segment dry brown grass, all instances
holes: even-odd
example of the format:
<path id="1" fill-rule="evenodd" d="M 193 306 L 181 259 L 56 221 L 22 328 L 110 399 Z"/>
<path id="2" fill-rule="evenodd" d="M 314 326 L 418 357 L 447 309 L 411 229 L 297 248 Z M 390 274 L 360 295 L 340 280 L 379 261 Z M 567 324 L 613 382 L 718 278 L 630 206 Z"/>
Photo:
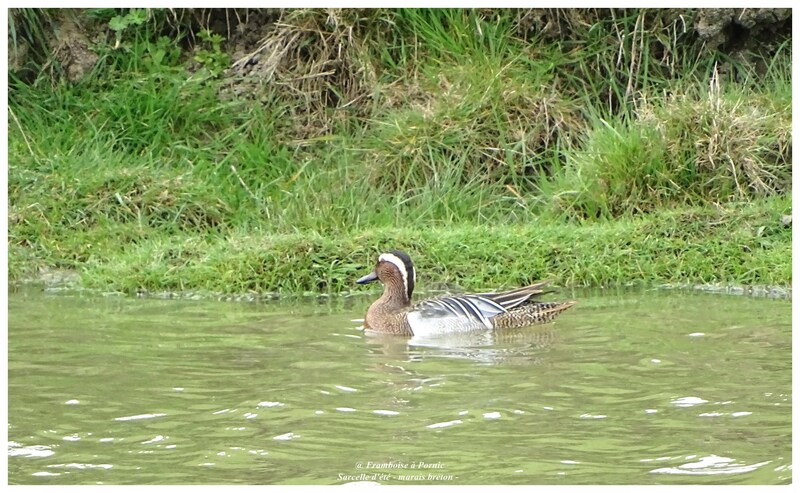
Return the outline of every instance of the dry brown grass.
<path id="1" fill-rule="evenodd" d="M 664 138 L 669 157 L 676 167 L 684 163 L 694 167 L 701 179 L 696 185 L 721 199 L 727 196 L 738 198 L 787 192 L 791 186 L 791 110 L 789 106 L 781 107 L 763 100 L 764 96 L 740 91 L 726 91 L 720 87 L 720 77 L 715 69 L 706 91 L 677 92 L 655 104 L 644 103 L 638 113 L 642 124 L 656 128 Z"/>
<path id="2" fill-rule="evenodd" d="M 287 130 L 297 143 L 331 133 L 337 125 L 345 125 L 350 117 L 365 117 L 375 92 L 379 72 L 369 48 L 382 35 L 381 11 L 353 9 L 286 9 L 254 50 L 234 62 L 231 71 L 241 73 L 257 59 L 257 66 L 247 71 L 265 89 L 277 90 L 282 100 L 291 110 L 291 127 Z"/>

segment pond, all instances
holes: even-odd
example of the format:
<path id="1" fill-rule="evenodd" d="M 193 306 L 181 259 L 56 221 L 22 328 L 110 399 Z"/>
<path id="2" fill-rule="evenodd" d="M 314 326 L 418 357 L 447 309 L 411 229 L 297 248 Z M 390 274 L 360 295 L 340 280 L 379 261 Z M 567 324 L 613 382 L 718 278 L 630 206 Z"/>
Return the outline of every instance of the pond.
<path id="1" fill-rule="evenodd" d="M 577 299 L 580 303 L 549 324 L 488 336 L 423 341 L 367 336 L 358 326 L 373 296 L 270 302 L 191 301 L 92 296 L 11 288 L 8 304 L 8 481 L 13 484 L 338 484 L 360 482 L 394 484 L 789 484 L 791 477 L 791 301 L 672 290 L 562 292 L 547 299 Z"/>

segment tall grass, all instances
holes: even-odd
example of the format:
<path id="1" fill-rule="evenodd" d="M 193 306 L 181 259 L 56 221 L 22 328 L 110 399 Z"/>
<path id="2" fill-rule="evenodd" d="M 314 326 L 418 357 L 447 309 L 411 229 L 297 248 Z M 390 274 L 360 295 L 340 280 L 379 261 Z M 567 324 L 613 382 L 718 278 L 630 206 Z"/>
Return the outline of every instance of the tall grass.
<path id="1" fill-rule="evenodd" d="M 717 68 L 713 65 L 704 82 L 675 84 L 671 94 L 658 97 L 642 94 L 634 111 L 614 114 L 599 109 L 595 112 L 581 143 L 566 153 L 566 164 L 557 171 L 539 181 L 539 188 L 543 193 L 542 201 L 554 211 L 578 218 L 610 218 L 649 211 L 674 204 L 716 203 L 784 193 L 791 188 L 791 100 L 785 88 L 786 75 L 770 74 L 758 84 L 721 85 Z"/>

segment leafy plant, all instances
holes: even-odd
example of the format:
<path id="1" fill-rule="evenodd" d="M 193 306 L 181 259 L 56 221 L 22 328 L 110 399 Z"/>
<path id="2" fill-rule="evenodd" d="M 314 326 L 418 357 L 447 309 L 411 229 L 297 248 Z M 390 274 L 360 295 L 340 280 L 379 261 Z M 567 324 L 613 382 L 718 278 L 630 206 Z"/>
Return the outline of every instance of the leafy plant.
<path id="1" fill-rule="evenodd" d="M 181 53 L 180 47 L 173 42 L 170 38 L 163 36 L 157 40 L 155 44 L 147 44 L 147 56 L 144 60 L 145 67 L 152 72 L 157 71 L 166 67 L 173 67 L 177 62 Z"/>
<path id="2" fill-rule="evenodd" d="M 117 15 L 110 19 L 108 25 L 115 33 L 115 49 L 119 48 L 120 44 L 121 44 L 123 32 L 130 26 L 138 26 L 147 21 L 149 15 L 147 9 L 132 9 L 123 15 Z"/>
<path id="3" fill-rule="evenodd" d="M 194 59 L 210 72 L 213 78 L 219 75 L 230 65 L 230 56 L 226 53 L 222 52 L 221 45 L 225 38 L 218 34 L 212 32 L 208 29 L 204 29 L 198 33 L 198 37 L 204 42 L 210 45 L 210 49 L 203 48 L 199 49 L 195 55 Z"/>

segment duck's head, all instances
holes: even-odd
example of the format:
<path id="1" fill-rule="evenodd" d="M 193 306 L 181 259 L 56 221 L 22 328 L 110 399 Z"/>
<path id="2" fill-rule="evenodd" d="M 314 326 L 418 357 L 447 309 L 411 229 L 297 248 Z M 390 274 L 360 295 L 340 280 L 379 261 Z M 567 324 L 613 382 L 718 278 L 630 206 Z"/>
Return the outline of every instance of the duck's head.
<path id="1" fill-rule="evenodd" d="M 410 301 L 415 285 L 415 270 L 412 262 L 409 256 L 403 251 L 393 250 L 380 255 L 374 270 L 369 274 L 357 280 L 356 283 L 361 284 L 366 284 L 374 281 L 379 280 L 385 285 L 385 293 L 392 295 L 402 295 L 407 303 Z"/>

